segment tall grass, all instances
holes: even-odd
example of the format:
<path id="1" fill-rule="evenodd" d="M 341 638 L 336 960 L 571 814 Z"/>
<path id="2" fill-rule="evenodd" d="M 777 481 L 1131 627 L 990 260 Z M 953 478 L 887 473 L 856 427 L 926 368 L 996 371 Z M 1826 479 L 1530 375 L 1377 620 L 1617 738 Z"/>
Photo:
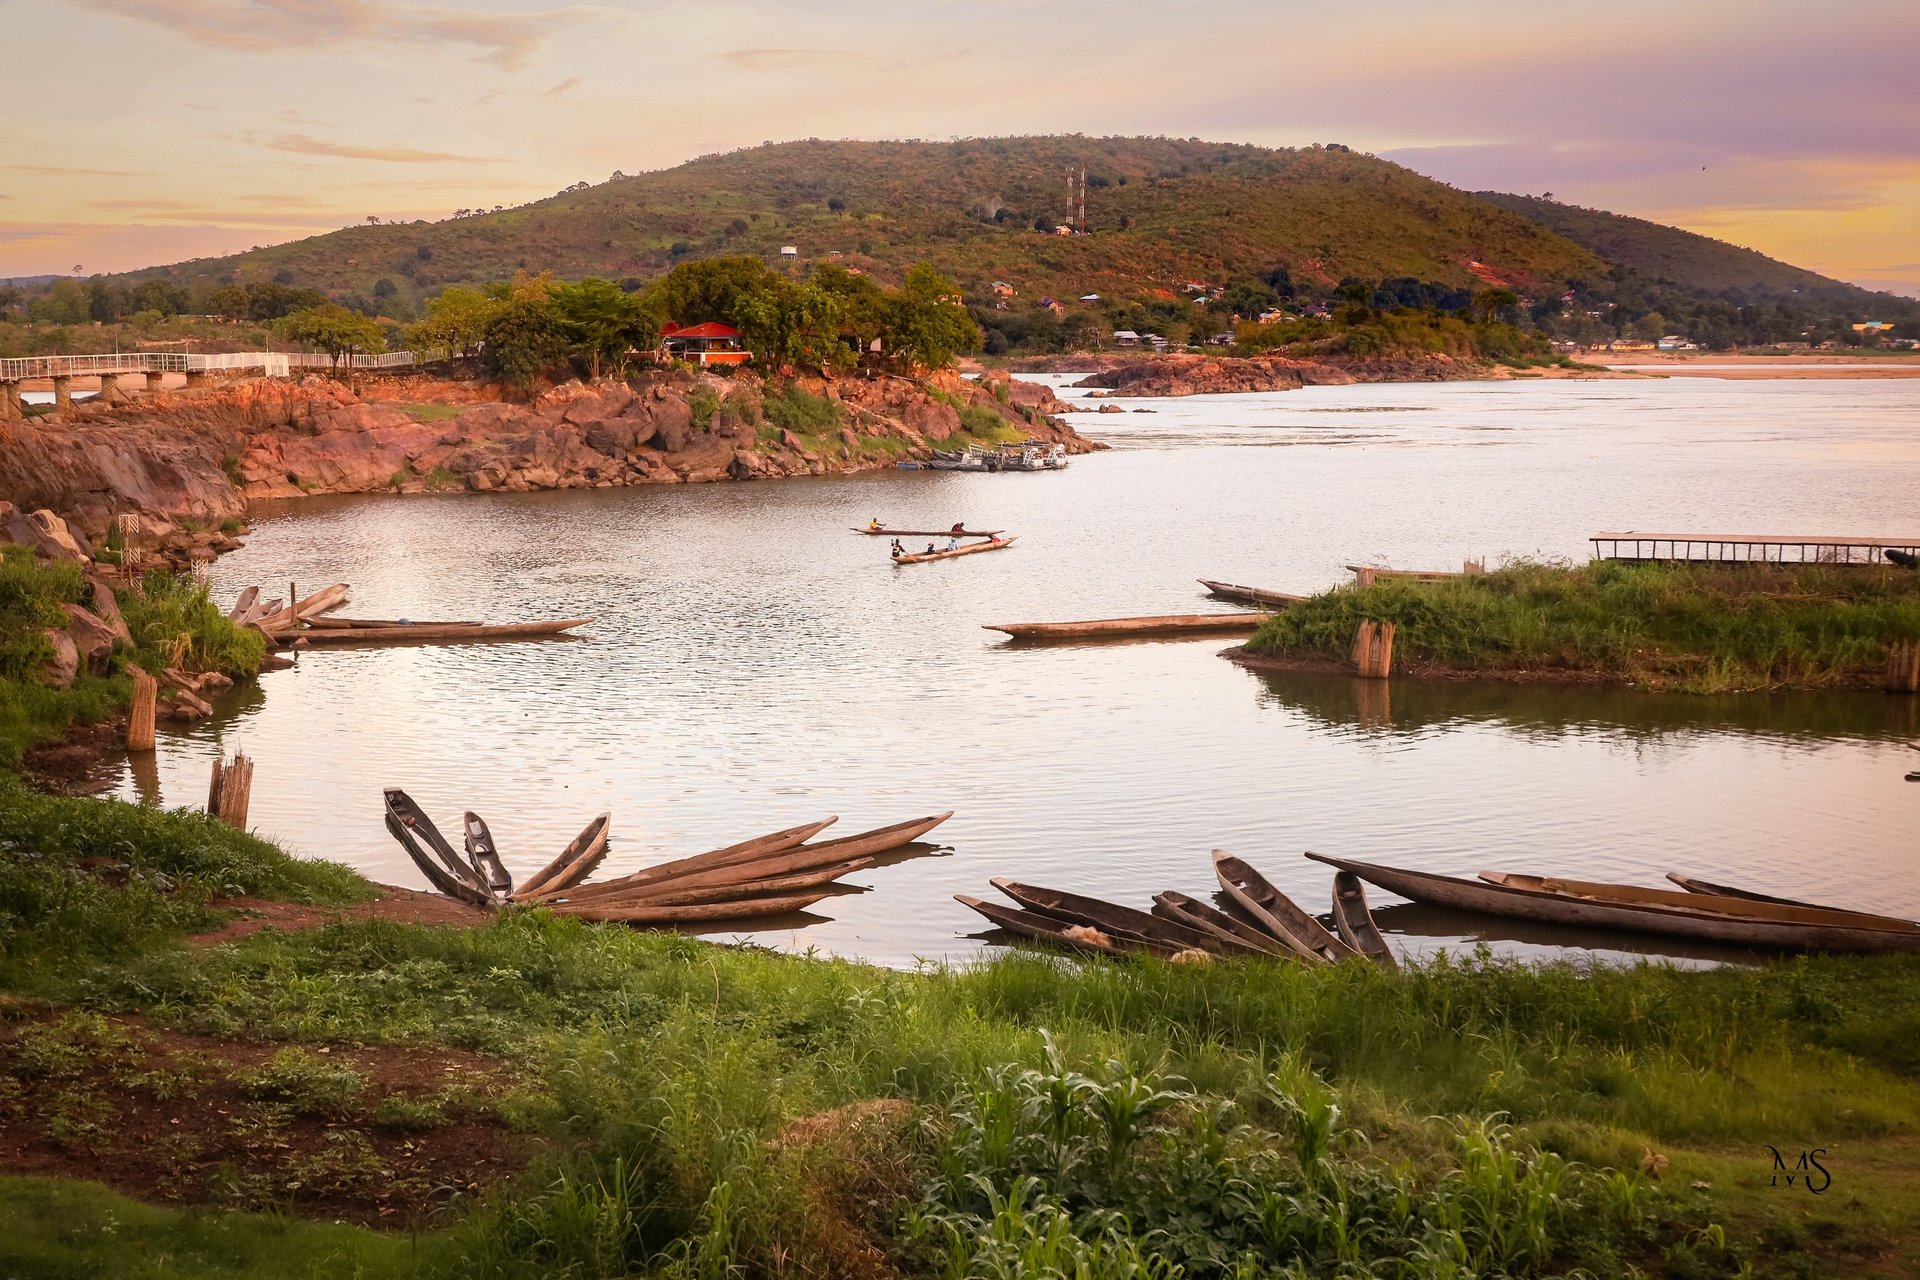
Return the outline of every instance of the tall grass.
<path id="1" fill-rule="evenodd" d="M 217 671 L 237 679 L 256 674 L 265 652 L 265 639 L 257 632 L 236 627 L 211 599 L 209 585 L 194 578 L 157 570 L 146 575 L 137 591 L 120 591 L 120 604 L 137 648 L 136 661 L 151 671 L 184 664 L 196 670 Z"/>
<path id="2" fill-rule="evenodd" d="M 1361 619 L 1396 622 L 1396 659 L 1455 670 L 1550 670 L 1611 676 L 1652 686 L 1700 692 L 1858 684 L 1878 675 L 1892 640 L 1920 638 L 1920 575 L 1897 567 L 1663 565 L 1598 561 L 1580 567 L 1520 563 L 1491 573 L 1426 583 L 1384 578 L 1368 588 L 1342 587 L 1287 609 L 1262 626 L 1247 646 L 1255 654 L 1344 660 Z"/>

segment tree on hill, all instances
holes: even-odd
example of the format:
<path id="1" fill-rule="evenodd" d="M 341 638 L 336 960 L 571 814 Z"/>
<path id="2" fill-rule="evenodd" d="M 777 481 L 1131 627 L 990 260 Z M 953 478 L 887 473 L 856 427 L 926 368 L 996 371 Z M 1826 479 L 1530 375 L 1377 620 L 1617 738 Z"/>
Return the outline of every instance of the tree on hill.
<path id="1" fill-rule="evenodd" d="M 950 363 L 956 355 L 977 350 L 981 344 L 981 332 L 965 308 L 958 286 L 923 261 L 910 269 L 902 288 L 888 301 L 885 347 L 894 357 L 919 368 L 941 368 Z"/>
<path id="2" fill-rule="evenodd" d="M 1474 318 L 1483 323 L 1490 322 L 1507 309 L 1517 307 L 1520 301 L 1518 295 L 1510 289 L 1496 287 L 1482 290 L 1475 293 L 1472 298 L 1470 310 Z"/>
<path id="3" fill-rule="evenodd" d="M 355 351 L 374 352 L 385 349 L 385 338 L 382 326 L 372 318 L 338 304 L 328 304 L 292 313 L 282 318 L 274 327 L 288 340 L 318 347 L 331 357 L 332 367 L 337 368 L 342 357 Z"/>

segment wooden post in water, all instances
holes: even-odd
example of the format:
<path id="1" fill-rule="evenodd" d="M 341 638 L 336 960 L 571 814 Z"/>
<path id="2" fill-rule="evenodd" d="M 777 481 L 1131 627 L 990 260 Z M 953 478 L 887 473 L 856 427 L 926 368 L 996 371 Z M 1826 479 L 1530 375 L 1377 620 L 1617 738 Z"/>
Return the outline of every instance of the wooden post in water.
<path id="1" fill-rule="evenodd" d="M 1355 577 L 1355 584 L 1358 589 L 1366 589 L 1372 587 L 1375 583 L 1375 573 L 1373 569 L 1368 567 L 1363 567 L 1354 569 Z"/>
<path id="2" fill-rule="evenodd" d="M 1389 675 L 1396 624 L 1389 622 L 1384 624 L 1367 618 L 1361 622 L 1356 632 L 1350 656 L 1359 677 L 1371 679 L 1386 679 Z"/>
<path id="3" fill-rule="evenodd" d="M 1350 658 L 1356 669 L 1356 673 L 1362 676 L 1366 675 L 1370 665 L 1372 648 L 1377 631 L 1377 625 L 1370 620 L 1362 619 L 1356 631 L 1350 653 Z"/>
<path id="4" fill-rule="evenodd" d="M 1366 673 L 1372 678 L 1384 680 L 1389 678 L 1396 627 L 1394 622 L 1387 622 L 1382 624 L 1378 624 L 1371 652 L 1372 669 Z"/>
<path id="5" fill-rule="evenodd" d="M 158 682 L 155 678 L 136 665 L 129 664 L 133 693 L 127 732 L 126 745 L 129 752 L 150 752 L 155 750 L 155 723 Z"/>
<path id="6" fill-rule="evenodd" d="M 1920 643 L 1913 641 L 1900 641 L 1891 645 L 1885 675 L 1884 686 L 1889 692 L 1920 693 Z"/>
<path id="7" fill-rule="evenodd" d="M 246 830 L 253 768 L 252 760 L 237 752 L 231 761 L 216 759 L 213 765 L 207 812 L 223 822 L 240 830 Z"/>

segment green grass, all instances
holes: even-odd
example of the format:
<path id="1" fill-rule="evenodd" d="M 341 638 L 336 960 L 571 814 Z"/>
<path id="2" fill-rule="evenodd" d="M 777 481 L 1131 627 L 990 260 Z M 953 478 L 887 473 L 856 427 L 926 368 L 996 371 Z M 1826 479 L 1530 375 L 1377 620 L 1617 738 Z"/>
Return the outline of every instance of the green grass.
<path id="1" fill-rule="evenodd" d="M 77 565 L 38 561 L 28 547 L 0 547 L 0 770 L 14 764 L 34 745 L 57 738 L 75 724 L 93 723 L 110 717 L 129 696 L 124 678 L 81 675 L 66 689 L 50 688 L 36 674 L 54 653 L 42 630 L 64 628 L 68 622 L 63 603 L 91 603 L 87 581 Z"/>
<path id="2" fill-rule="evenodd" d="M 839 406 L 827 398 L 815 395 L 793 384 L 779 385 L 769 383 L 762 400 L 762 414 L 768 422 L 802 435 L 821 436 L 840 427 L 843 422 Z"/>
<path id="3" fill-rule="evenodd" d="M 169 666 L 219 672 L 238 680 L 256 675 L 265 652 L 265 639 L 257 631 L 237 629 L 211 599 L 208 584 L 162 570 L 147 574 L 138 589 L 117 592 L 121 608 L 137 648 L 133 659 L 153 674 Z"/>
<path id="4" fill-rule="evenodd" d="M 1639 565 L 1598 561 L 1578 568 L 1523 563 L 1486 574 L 1425 583 L 1383 578 L 1370 588 L 1342 587 L 1287 609 L 1262 626 L 1247 646 L 1256 655 L 1345 660 L 1360 619 L 1396 622 L 1395 661 L 1459 671 L 1546 671 L 1629 680 L 1652 687 L 1698 692 L 1855 686 L 1873 683 L 1882 669 L 1891 641 L 1920 638 L 1920 575 L 1893 567 Z"/>
<path id="5" fill-rule="evenodd" d="M 426 423 L 448 421 L 454 419 L 469 406 L 456 404 L 424 403 L 396 404 L 394 406 L 418 422 Z"/>

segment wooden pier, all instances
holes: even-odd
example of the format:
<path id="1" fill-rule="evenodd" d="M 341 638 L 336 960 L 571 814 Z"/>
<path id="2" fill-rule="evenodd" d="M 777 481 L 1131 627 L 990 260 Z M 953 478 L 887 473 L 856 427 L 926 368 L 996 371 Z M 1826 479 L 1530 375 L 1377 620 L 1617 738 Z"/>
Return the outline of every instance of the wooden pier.
<path id="1" fill-rule="evenodd" d="M 1595 559 L 1700 563 L 1887 564 L 1887 550 L 1920 555 L 1920 537 L 1800 535 L 1680 532 L 1627 531 L 1598 533 L 1591 538 Z"/>

